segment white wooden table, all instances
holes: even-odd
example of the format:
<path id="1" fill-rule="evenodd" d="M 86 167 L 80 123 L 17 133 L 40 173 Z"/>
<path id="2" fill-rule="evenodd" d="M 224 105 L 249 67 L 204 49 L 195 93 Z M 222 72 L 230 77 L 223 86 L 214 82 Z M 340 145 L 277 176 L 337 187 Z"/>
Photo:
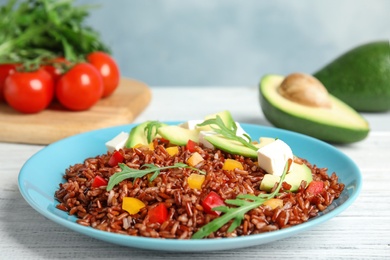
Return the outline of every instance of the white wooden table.
<path id="1" fill-rule="evenodd" d="M 336 147 L 355 161 L 362 171 L 363 179 L 363 188 L 361 194 L 352 206 L 335 218 L 308 231 L 283 240 L 268 244 L 231 251 L 225 251 L 190 253 L 181 253 L 159 252 L 123 247 L 96 240 L 64 228 L 40 215 L 23 200 L 18 188 L 17 179 L 19 171 L 26 160 L 45 146 L 4 143 L 0 143 L 0 259 L 52 259 L 65 258 L 74 259 L 97 258 L 156 259 L 251 259 L 316 259 L 340 258 L 345 259 L 390 259 L 390 112 L 385 113 L 363 114 L 370 124 L 372 129 L 367 139 L 350 145 Z M 258 92 L 256 87 L 199 87 L 186 87 L 180 88 L 154 87 L 151 105 L 137 118 L 136 123 L 148 120 L 183 120 L 201 118 L 205 115 L 227 109 L 231 111 L 235 119 L 240 122 L 264 125 L 270 125 L 265 119 L 261 111 L 258 100 Z"/>

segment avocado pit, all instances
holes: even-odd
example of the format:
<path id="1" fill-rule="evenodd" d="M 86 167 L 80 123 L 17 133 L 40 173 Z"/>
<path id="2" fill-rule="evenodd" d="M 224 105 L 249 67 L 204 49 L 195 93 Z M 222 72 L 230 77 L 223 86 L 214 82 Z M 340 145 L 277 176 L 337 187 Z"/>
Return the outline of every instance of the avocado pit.
<path id="1" fill-rule="evenodd" d="M 278 93 L 285 98 L 291 101 L 304 105 L 312 107 L 325 108 L 331 108 L 331 103 L 327 89 L 324 86 L 319 80 L 310 75 L 301 73 L 294 73 L 287 76 L 282 82 L 278 88 Z"/>

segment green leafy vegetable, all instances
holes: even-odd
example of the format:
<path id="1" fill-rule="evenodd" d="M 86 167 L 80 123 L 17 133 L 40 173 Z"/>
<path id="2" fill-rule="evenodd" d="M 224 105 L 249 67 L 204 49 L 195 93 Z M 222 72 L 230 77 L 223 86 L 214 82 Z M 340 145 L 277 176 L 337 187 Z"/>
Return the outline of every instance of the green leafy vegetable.
<path id="1" fill-rule="evenodd" d="M 242 136 L 237 136 L 237 126 L 234 122 L 233 124 L 233 128 L 231 129 L 226 126 L 223 121 L 219 115 L 218 115 L 214 118 L 206 120 L 200 124 L 197 125 L 200 126 L 204 126 L 209 125 L 213 130 L 215 132 L 223 136 L 228 139 L 239 142 L 245 146 L 256 151 L 258 150 L 258 148 L 252 144 L 252 141 L 250 136 L 246 134 L 244 134 L 245 138 L 241 137 Z"/>
<path id="2" fill-rule="evenodd" d="M 164 170 L 176 168 L 185 168 L 195 170 L 203 174 L 206 173 L 196 168 L 190 166 L 184 163 L 175 163 L 174 165 L 170 166 L 159 167 L 153 164 L 145 164 L 139 169 L 134 169 L 127 166 L 126 164 L 121 163 L 117 165 L 121 168 L 121 171 L 114 174 L 110 177 L 106 190 L 109 191 L 116 185 L 122 181 L 126 179 L 135 179 L 140 178 L 148 174 L 153 173 L 149 181 L 152 181 L 157 177 L 161 170 Z"/>
<path id="3" fill-rule="evenodd" d="M 0 63 L 29 63 L 24 67 L 30 67 L 31 64 L 38 64 L 55 57 L 63 57 L 70 61 L 76 61 L 82 58 L 87 54 L 94 51 L 98 51 L 110 52 L 107 46 L 102 42 L 98 33 L 94 30 L 85 24 L 85 20 L 89 14 L 88 12 L 93 6 L 74 6 L 74 0 L 32 0 L 26 1 L 10 0 L 0 8 Z"/>
<path id="4" fill-rule="evenodd" d="M 150 121 L 145 127 L 144 131 L 146 135 L 148 144 L 149 143 L 151 143 L 156 136 L 157 134 L 158 128 L 166 124 L 164 124 L 158 121 Z"/>
<path id="5" fill-rule="evenodd" d="M 233 232 L 241 223 L 244 218 L 244 215 L 251 210 L 256 208 L 262 205 L 266 201 L 274 197 L 278 194 L 284 179 L 293 160 L 289 159 L 286 164 L 283 173 L 276 189 L 272 193 L 268 194 L 261 194 L 257 196 L 249 194 L 241 194 L 236 197 L 236 199 L 228 200 L 224 202 L 228 204 L 236 207 L 224 206 L 219 206 L 212 209 L 218 211 L 225 213 L 204 226 L 199 229 L 192 237 L 192 239 L 198 239 L 206 237 L 212 233 L 216 231 L 231 220 L 233 220 L 227 232 Z"/>

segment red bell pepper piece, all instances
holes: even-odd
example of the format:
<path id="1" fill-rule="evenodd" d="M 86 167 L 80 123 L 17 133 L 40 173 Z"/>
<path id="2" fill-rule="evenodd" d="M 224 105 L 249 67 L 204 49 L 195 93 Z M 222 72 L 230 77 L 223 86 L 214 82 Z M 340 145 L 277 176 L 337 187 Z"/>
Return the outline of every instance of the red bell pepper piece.
<path id="1" fill-rule="evenodd" d="M 195 148 L 195 146 L 198 144 L 192 140 L 188 140 L 187 145 L 186 143 L 186 148 L 190 153 L 191 151 L 191 153 L 196 151 Z"/>
<path id="2" fill-rule="evenodd" d="M 149 210 L 148 212 L 149 222 L 154 223 L 159 223 L 161 224 L 165 222 L 168 218 L 168 212 L 167 208 L 164 203 L 159 203 L 158 205 L 150 209 Z"/>
<path id="3" fill-rule="evenodd" d="M 306 189 L 307 192 L 314 195 L 321 194 L 324 189 L 324 183 L 321 181 L 312 181 L 308 186 Z"/>
<path id="4" fill-rule="evenodd" d="M 114 152 L 110 158 L 108 164 L 112 167 L 114 167 L 118 165 L 118 163 L 120 163 L 124 161 L 124 158 L 122 154 L 118 151 L 114 151 Z"/>
<path id="5" fill-rule="evenodd" d="M 218 216 L 222 213 L 219 211 L 211 210 L 215 207 L 219 206 L 223 206 L 225 205 L 224 201 L 216 192 L 212 191 L 202 200 L 202 206 L 205 212 L 209 214 L 218 215 Z"/>
<path id="6" fill-rule="evenodd" d="M 92 187 L 96 188 L 99 187 L 103 186 L 107 186 L 108 182 L 102 177 L 99 175 L 95 176 L 95 177 L 92 183 Z"/>

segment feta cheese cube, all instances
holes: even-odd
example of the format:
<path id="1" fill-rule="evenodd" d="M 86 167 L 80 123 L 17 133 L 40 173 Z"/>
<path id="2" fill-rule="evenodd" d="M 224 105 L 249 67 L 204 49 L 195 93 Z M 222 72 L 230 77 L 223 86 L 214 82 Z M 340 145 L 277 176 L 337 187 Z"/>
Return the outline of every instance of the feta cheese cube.
<path id="1" fill-rule="evenodd" d="M 239 123 L 235 122 L 237 127 L 236 136 L 240 136 L 244 138 L 247 138 L 243 135 L 246 134 L 247 134 L 244 129 L 243 129 Z"/>
<path id="2" fill-rule="evenodd" d="M 109 152 L 114 152 L 112 151 L 118 150 L 124 147 L 129 136 L 129 134 L 125 132 L 122 132 L 109 141 L 105 143 L 106 147 Z"/>
<path id="3" fill-rule="evenodd" d="M 285 165 L 288 159 L 293 159 L 293 154 L 291 149 L 286 143 L 279 139 L 276 140 L 258 149 L 257 153 L 258 155 L 258 160 L 259 166 L 267 172 L 267 173 L 272 174 L 278 176 L 282 176 Z"/>
<path id="4" fill-rule="evenodd" d="M 179 125 L 181 127 L 191 130 L 193 130 L 197 128 L 197 124 L 199 124 L 203 122 L 203 120 L 191 120 L 186 122 L 185 122 Z"/>
<path id="5" fill-rule="evenodd" d="M 203 146 L 207 148 L 214 149 L 214 146 L 204 138 L 207 136 L 218 134 L 216 132 L 212 131 L 200 131 L 199 134 L 199 143 L 202 144 L 203 144 Z"/>

